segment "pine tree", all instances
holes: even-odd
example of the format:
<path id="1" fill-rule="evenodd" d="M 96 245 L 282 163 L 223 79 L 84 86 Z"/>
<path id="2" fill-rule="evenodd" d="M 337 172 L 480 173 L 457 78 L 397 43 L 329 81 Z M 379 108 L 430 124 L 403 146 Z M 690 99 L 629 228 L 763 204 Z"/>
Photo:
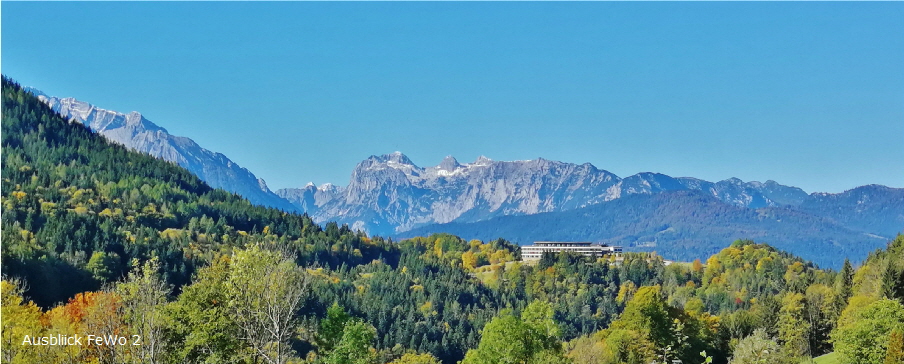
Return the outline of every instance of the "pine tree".
<path id="1" fill-rule="evenodd" d="M 835 283 L 836 301 L 836 310 L 839 315 L 847 304 L 848 299 L 851 297 L 853 288 L 853 269 L 849 260 L 845 259 L 843 266 L 837 277 Z"/>
<path id="2" fill-rule="evenodd" d="M 542 270 L 548 268 L 552 266 L 556 263 L 557 259 L 556 258 L 555 253 L 547 252 L 543 252 L 541 257 L 537 265 L 537 268 Z"/>

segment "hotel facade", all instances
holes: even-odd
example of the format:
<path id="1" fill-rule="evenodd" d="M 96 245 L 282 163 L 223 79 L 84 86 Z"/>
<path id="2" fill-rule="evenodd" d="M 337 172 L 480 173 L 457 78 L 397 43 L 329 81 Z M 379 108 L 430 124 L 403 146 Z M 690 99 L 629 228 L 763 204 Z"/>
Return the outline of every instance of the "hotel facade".
<path id="1" fill-rule="evenodd" d="M 571 252 L 590 257 L 601 257 L 608 255 L 620 256 L 622 253 L 622 247 L 588 242 L 561 242 L 539 241 L 531 245 L 521 247 L 521 256 L 523 261 L 538 260 L 542 257 L 543 253 L 547 253 Z"/>

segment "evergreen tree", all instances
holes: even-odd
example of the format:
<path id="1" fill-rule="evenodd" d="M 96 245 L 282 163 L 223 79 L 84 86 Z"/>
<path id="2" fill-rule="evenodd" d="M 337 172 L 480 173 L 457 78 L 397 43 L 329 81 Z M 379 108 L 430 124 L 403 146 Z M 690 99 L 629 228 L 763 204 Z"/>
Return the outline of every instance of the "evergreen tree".
<path id="1" fill-rule="evenodd" d="M 537 265 L 537 268 L 542 270 L 550 267 L 554 265 L 557 261 L 556 254 L 551 252 L 543 252 L 539 261 Z"/>
<path id="2" fill-rule="evenodd" d="M 845 259 L 842 269 L 836 277 L 835 286 L 837 305 L 837 312 L 839 314 L 847 304 L 847 300 L 851 297 L 853 290 L 853 280 L 854 270 L 849 260 Z"/>

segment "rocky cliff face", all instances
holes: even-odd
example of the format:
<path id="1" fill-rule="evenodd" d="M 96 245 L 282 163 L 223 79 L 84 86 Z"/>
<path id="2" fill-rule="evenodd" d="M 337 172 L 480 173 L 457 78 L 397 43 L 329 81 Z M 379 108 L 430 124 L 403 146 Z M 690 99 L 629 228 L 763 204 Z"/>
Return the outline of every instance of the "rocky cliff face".
<path id="1" fill-rule="evenodd" d="M 99 108 L 89 103 L 71 98 L 50 97 L 34 89 L 29 89 L 55 111 L 66 117 L 82 123 L 112 141 L 123 145 L 131 149 L 176 163 L 190 171 L 213 187 L 222 189 L 239 194 L 255 204 L 279 208 L 288 211 L 297 211 L 296 207 L 268 189 L 265 182 L 246 169 L 236 164 L 224 155 L 203 148 L 191 139 L 170 134 L 163 128 L 146 119 L 142 114 L 133 111 L 127 114 Z"/>
<path id="2" fill-rule="evenodd" d="M 344 188 L 327 183 L 317 187 L 312 182 L 301 188 L 290 188 L 277 190 L 276 194 L 280 197 L 288 201 L 298 208 L 300 211 L 308 213 L 310 215 L 317 215 L 320 211 L 322 206 L 342 196 Z"/>
<path id="3" fill-rule="evenodd" d="M 499 216 L 520 215 L 572 210 L 636 194 L 656 194 L 668 191 L 689 190 L 703 191 L 729 204 L 741 207 L 756 208 L 773 206 L 800 205 L 808 195 L 798 188 L 781 185 L 773 181 L 762 183 L 731 179 L 714 183 L 692 178 L 676 178 L 656 173 L 642 173 L 622 178 L 587 163 L 581 165 L 540 159 L 521 161 L 494 161 L 483 156 L 471 163 L 460 164 L 454 157 L 448 156 L 437 166 L 419 167 L 401 152 L 370 157 L 355 166 L 347 188 L 316 188 L 312 185 L 299 189 L 285 189 L 276 192 L 319 221 L 337 221 L 376 234 L 390 235 L 425 225 L 437 223 L 482 221 Z"/>

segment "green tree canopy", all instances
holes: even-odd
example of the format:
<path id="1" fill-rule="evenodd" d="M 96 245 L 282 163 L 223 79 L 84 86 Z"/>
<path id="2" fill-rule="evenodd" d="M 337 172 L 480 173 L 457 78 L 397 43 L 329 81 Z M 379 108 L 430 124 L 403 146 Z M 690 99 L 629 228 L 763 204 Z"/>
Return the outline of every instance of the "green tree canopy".
<path id="1" fill-rule="evenodd" d="M 849 319 L 842 323 L 832 332 L 831 337 L 834 343 L 835 351 L 840 355 L 842 362 L 852 364 L 883 364 L 888 350 L 888 346 L 892 332 L 896 330 L 904 330 L 904 305 L 897 301 L 888 299 L 881 299 L 853 312 L 846 312 L 846 315 L 850 315 Z"/>

